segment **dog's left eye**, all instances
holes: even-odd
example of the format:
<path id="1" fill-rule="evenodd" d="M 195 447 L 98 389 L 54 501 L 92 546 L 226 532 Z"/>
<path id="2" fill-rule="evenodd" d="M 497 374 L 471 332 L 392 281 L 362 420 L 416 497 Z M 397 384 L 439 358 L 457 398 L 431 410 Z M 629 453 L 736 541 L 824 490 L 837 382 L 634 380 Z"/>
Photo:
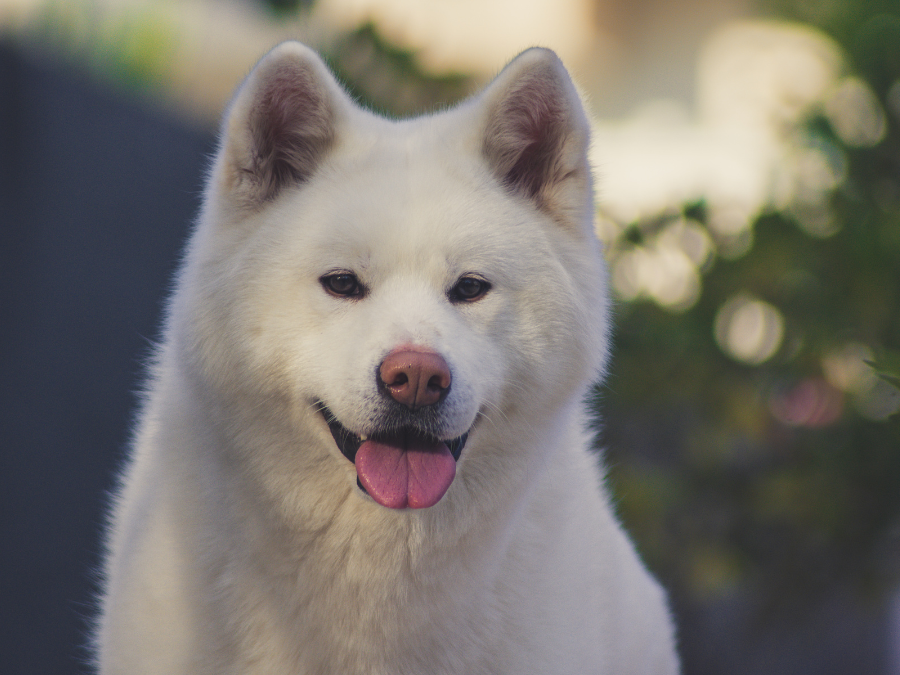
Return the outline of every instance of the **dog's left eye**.
<path id="1" fill-rule="evenodd" d="M 448 294 L 451 301 L 456 302 L 472 302 L 478 300 L 488 293 L 491 287 L 490 283 L 477 277 L 471 276 L 463 276 L 457 282 Z"/>
<path id="2" fill-rule="evenodd" d="M 364 288 L 354 274 L 343 272 L 324 275 L 320 278 L 320 282 L 326 291 L 335 296 L 349 298 L 358 298 L 364 296 Z"/>

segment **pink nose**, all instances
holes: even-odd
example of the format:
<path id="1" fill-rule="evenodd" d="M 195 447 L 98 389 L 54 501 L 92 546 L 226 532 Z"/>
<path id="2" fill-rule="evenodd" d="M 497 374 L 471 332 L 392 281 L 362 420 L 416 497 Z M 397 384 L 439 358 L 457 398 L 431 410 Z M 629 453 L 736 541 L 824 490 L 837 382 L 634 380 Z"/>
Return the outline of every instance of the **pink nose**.
<path id="1" fill-rule="evenodd" d="M 390 353 L 381 364 L 379 371 L 380 377 L 387 390 L 395 400 L 411 409 L 432 405 L 438 402 L 446 395 L 451 383 L 451 373 L 445 360 L 435 352 L 405 349 Z"/>

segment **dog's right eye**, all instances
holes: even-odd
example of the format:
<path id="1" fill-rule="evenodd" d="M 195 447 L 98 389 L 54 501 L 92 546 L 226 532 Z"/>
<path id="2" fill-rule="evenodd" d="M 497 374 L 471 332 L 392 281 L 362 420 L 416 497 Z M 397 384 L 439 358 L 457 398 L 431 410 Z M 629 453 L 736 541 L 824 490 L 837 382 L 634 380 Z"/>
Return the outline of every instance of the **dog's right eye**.
<path id="1" fill-rule="evenodd" d="M 326 292 L 337 297 L 348 298 L 358 298 L 364 296 L 364 288 L 354 274 L 343 272 L 324 275 L 319 280 Z"/>

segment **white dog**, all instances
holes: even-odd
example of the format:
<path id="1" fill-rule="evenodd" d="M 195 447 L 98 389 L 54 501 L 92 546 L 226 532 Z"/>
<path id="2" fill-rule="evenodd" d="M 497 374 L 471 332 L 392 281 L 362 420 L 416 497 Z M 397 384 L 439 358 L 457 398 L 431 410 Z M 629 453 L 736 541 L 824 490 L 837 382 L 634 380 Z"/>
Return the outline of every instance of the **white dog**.
<path id="1" fill-rule="evenodd" d="M 519 56 L 478 96 L 449 111 L 412 120 L 387 121 L 355 106 L 314 53 L 298 43 L 284 43 L 264 58 L 241 86 L 229 110 L 199 219 L 172 300 L 129 467 L 113 515 L 97 649 L 102 674 L 216 675 L 677 674 L 673 630 L 663 592 L 642 565 L 612 512 L 586 422 L 583 398 L 604 371 L 608 346 L 606 276 L 593 221 L 587 118 L 565 68 L 551 51 L 533 48 Z"/>

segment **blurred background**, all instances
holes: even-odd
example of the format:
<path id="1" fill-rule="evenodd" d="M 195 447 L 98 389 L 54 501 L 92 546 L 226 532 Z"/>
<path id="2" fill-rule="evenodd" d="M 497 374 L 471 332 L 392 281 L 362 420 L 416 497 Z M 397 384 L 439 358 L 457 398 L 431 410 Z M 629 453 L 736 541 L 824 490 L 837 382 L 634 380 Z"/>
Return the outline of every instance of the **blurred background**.
<path id="1" fill-rule="evenodd" d="M 401 116 L 434 110 L 476 91 L 517 52 L 536 43 L 558 50 L 582 88 L 593 116 L 598 195 L 597 230 L 606 245 L 616 303 L 615 359 L 609 380 L 595 391 L 599 446 L 605 447 L 618 508 L 648 564 L 672 592 L 686 674 L 900 674 L 900 5 L 889 0 L 0 0 L 0 497 L 3 673 L 83 673 L 106 499 L 125 451 L 144 359 L 158 335 L 161 304 L 198 205 L 204 170 L 215 147 L 217 119 L 235 86 L 262 54 L 283 38 L 300 38 L 321 51 L 352 94 L 379 112 Z"/>

